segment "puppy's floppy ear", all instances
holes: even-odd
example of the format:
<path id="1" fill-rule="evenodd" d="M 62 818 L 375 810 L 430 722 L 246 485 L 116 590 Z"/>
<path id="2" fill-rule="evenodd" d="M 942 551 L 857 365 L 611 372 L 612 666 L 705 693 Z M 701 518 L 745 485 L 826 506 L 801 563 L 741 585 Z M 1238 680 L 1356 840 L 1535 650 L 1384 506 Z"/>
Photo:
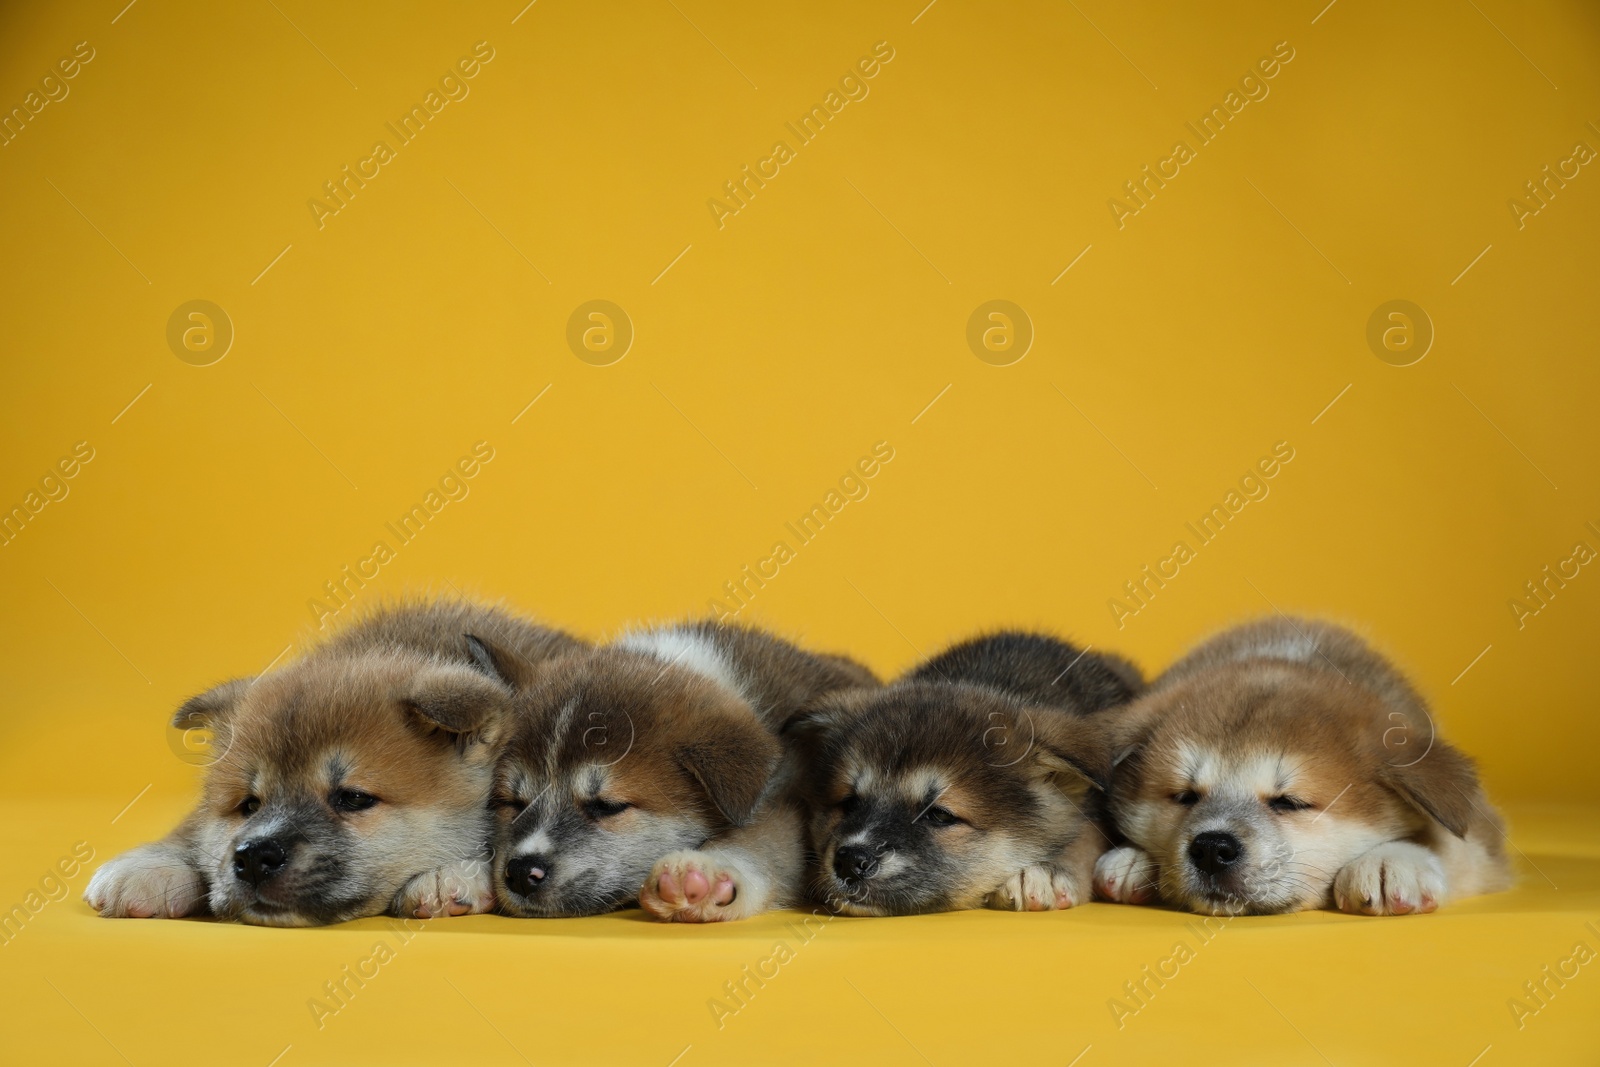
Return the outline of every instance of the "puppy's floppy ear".
<path id="1" fill-rule="evenodd" d="M 1147 738 L 1155 717 L 1150 705 L 1137 701 L 1129 705 L 1086 714 L 1072 714 L 1049 708 L 1028 708 L 1036 727 L 1036 757 L 1043 766 L 1058 770 L 1070 770 L 1080 775 L 1102 792 L 1109 792 L 1113 775 L 1118 765 L 1136 754 Z"/>
<path id="2" fill-rule="evenodd" d="M 1102 792 L 1107 792 L 1120 736 L 1109 716 L 1065 713 L 1056 709 L 1036 705 L 1023 708 L 1019 714 L 1023 729 L 1032 728 L 1033 736 L 1032 758 L 1042 767 L 1053 772 L 1070 771 L 1080 776 Z"/>
<path id="3" fill-rule="evenodd" d="M 836 691 L 815 698 L 791 714 L 780 729 L 780 736 L 787 740 L 803 746 L 838 728 L 854 713 L 854 705 L 845 698 L 847 694 Z"/>
<path id="4" fill-rule="evenodd" d="M 485 674 L 512 688 L 516 688 L 518 684 L 518 674 L 515 658 L 492 642 L 476 635 L 468 633 L 463 635 L 468 653 L 475 665 Z"/>
<path id="5" fill-rule="evenodd" d="M 450 664 L 428 667 L 414 676 L 401 700 L 426 730 L 443 732 L 459 741 L 475 740 L 491 744 L 498 738 L 509 711 L 512 694 L 505 684 L 474 667 Z"/>
<path id="6" fill-rule="evenodd" d="M 695 723 L 693 737 L 680 745 L 675 752 L 679 764 L 704 790 L 710 802 L 732 825 L 741 826 L 750 821 L 781 756 L 781 745 L 748 709 L 741 708 L 742 714 L 734 711 L 704 717 Z"/>
<path id="7" fill-rule="evenodd" d="M 780 736 L 784 744 L 796 752 L 806 768 L 814 768 L 823 753 L 829 738 L 837 734 L 842 727 L 858 714 L 865 702 L 875 690 L 836 690 L 815 698 L 790 715 L 780 729 Z M 802 779 L 802 785 L 809 784 L 810 774 Z"/>
<path id="8" fill-rule="evenodd" d="M 176 711 L 171 723 L 173 727 L 184 730 L 198 728 L 214 729 L 227 719 L 239 699 L 255 679 L 240 678 L 231 680 L 190 698 Z"/>
<path id="9" fill-rule="evenodd" d="M 1380 774 L 1381 780 L 1460 839 L 1465 837 L 1473 815 L 1474 799 L 1480 795 L 1481 789 L 1473 762 L 1468 757 L 1436 738 L 1433 745 L 1422 758 L 1408 766 L 1385 765 Z"/>

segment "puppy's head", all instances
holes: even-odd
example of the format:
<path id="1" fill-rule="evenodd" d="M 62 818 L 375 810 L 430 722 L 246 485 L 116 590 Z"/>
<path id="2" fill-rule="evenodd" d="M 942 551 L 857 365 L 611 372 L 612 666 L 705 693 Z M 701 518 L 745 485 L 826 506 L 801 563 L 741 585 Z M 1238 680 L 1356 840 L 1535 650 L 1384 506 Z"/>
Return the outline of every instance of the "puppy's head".
<path id="1" fill-rule="evenodd" d="M 779 758 L 780 746 L 745 702 L 725 687 L 695 672 L 645 655 L 614 648 L 565 658 L 552 664 L 539 683 L 518 695 L 513 728 L 495 774 L 495 886 L 503 909 L 518 916 L 583 916 L 614 910 L 634 901 L 656 860 L 675 850 L 695 848 L 717 832 L 747 822 L 759 804 Z"/>
<path id="2" fill-rule="evenodd" d="M 486 804 L 493 768 L 493 746 L 509 711 L 510 691 L 502 682 L 469 665 L 391 651 L 312 658 L 256 680 L 234 680 L 191 699 L 177 712 L 174 726 L 212 730 L 224 755 L 208 769 L 201 806 L 192 818 L 197 854 L 208 875 L 210 908 L 220 918 L 274 926 L 316 925 L 383 913 L 412 875 L 481 853 L 486 835 Z"/>
<path id="3" fill-rule="evenodd" d="M 1102 731 L 1096 720 L 1022 702 L 987 688 L 963 683 L 908 681 L 883 689 L 839 693 L 792 718 L 785 729 L 801 753 L 810 809 L 810 834 L 817 865 L 815 893 L 838 911 L 856 915 L 899 915 L 976 907 L 1020 867 L 1050 860 L 1079 832 L 1099 832 L 1085 824 L 1092 767 L 1110 760 L 1099 748 Z"/>
<path id="4" fill-rule="evenodd" d="M 1110 806 L 1119 830 L 1151 854 L 1158 866 L 1161 899 L 1204 914 L 1268 914 L 1324 906 L 1337 871 L 1377 844 L 1435 829 L 1463 836 L 1473 816 L 1472 799 L 1479 789 L 1471 761 L 1432 735 L 1425 711 L 1397 712 L 1366 687 L 1299 664 L 1254 662 L 1223 665 L 1160 688 L 1131 706 L 1125 719 L 1132 732 L 1115 747 Z M 1391 741 L 1400 729 L 1427 744 L 1398 751 Z"/>

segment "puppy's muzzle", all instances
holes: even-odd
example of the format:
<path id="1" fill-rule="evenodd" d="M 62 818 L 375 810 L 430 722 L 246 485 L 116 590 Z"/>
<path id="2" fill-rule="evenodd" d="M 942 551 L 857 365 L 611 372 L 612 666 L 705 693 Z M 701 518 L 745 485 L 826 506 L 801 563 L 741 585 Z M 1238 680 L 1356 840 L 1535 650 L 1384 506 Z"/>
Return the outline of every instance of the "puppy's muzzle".
<path id="1" fill-rule="evenodd" d="M 869 879 L 877 872 L 879 865 L 877 857 L 873 851 L 861 846 L 852 845 L 837 848 L 833 865 L 835 873 L 840 880 L 847 882 Z"/>
<path id="2" fill-rule="evenodd" d="M 276 838 L 262 838 L 247 841 L 236 847 L 233 858 L 233 869 L 237 878 L 253 888 L 259 888 L 283 871 L 287 867 L 292 844 Z"/>
<path id="3" fill-rule="evenodd" d="M 508 889 L 517 894 L 526 897 L 535 895 L 549 880 L 553 867 L 549 858 L 539 854 L 516 856 L 507 863 L 505 881 Z"/>
<path id="4" fill-rule="evenodd" d="M 1243 845 L 1235 835 L 1222 831 L 1208 831 L 1197 835 L 1190 844 L 1188 854 L 1190 861 L 1197 869 L 1215 878 L 1226 874 L 1244 855 Z"/>

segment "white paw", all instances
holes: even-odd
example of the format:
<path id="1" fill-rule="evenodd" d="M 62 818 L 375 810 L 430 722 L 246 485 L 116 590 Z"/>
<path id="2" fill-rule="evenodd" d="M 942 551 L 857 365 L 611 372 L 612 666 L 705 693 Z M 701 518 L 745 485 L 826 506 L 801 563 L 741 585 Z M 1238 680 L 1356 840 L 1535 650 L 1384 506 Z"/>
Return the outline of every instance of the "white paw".
<path id="1" fill-rule="evenodd" d="M 1153 902 L 1158 898 L 1158 869 L 1148 853 L 1135 847 L 1125 846 L 1104 852 L 1096 861 L 1094 875 L 1094 887 L 1097 894 L 1105 900 L 1118 903 L 1141 904 Z"/>
<path id="2" fill-rule="evenodd" d="M 91 878 L 82 898 L 104 918 L 178 918 L 194 913 L 206 894 L 206 884 L 199 872 L 194 870 L 180 850 L 159 843 L 139 847 L 114 858 L 99 868 Z"/>
<path id="3" fill-rule="evenodd" d="M 763 910 L 752 887 L 753 880 L 737 867 L 706 852 L 683 851 L 670 854 L 657 862 L 642 887 L 639 900 L 642 909 L 658 920 L 696 923 L 738 920 Z"/>
<path id="4" fill-rule="evenodd" d="M 396 897 L 393 913 L 402 917 L 429 918 L 479 913 L 492 910 L 495 900 L 489 861 L 482 859 L 459 860 L 437 869 L 423 872 L 413 877 Z"/>
<path id="5" fill-rule="evenodd" d="M 987 906 L 1001 910 L 1034 911 L 1063 910 L 1072 907 L 1086 899 L 1088 895 L 1066 869 L 1054 864 L 1036 864 L 1020 869 L 987 897 Z"/>
<path id="6" fill-rule="evenodd" d="M 1373 848 L 1339 871 L 1334 881 L 1334 902 L 1339 910 L 1355 914 L 1394 915 L 1433 912 L 1445 897 L 1446 881 L 1441 862 L 1433 852 L 1421 846 L 1407 842 L 1390 842 Z"/>

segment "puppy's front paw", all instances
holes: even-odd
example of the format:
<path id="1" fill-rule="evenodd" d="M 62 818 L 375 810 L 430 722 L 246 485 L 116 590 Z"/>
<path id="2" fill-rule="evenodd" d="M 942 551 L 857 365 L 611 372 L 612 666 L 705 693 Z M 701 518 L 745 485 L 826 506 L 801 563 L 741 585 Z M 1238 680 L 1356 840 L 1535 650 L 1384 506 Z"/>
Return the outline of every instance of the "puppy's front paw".
<path id="1" fill-rule="evenodd" d="M 493 908 L 495 899 L 489 863 L 481 858 L 457 861 L 414 876 L 397 895 L 392 912 L 403 917 L 430 918 L 487 912 Z"/>
<path id="2" fill-rule="evenodd" d="M 1407 842 L 1391 842 L 1373 848 L 1339 871 L 1334 881 L 1334 901 L 1339 910 L 1355 914 L 1380 915 L 1398 915 L 1433 912 L 1446 895 L 1446 880 L 1441 862 L 1433 852 L 1421 846 Z"/>
<path id="3" fill-rule="evenodd" d="M 1147 852 L 1131 846 L 1124 846 L 1104 852 L 1096 861 L 1094 875 L 1094 889 L 1103 899 L 1114 902 L 1134 904 L 1149 903 L 1157 898 L 1158 869 Z"/>
<path id="4" fill-rule="evenodd" d="M 1088 895 L 1073 876 L 1064 868 L 1055 864 L 1035 864 L 1021 869 L 990 894 L 986 901 L 989 907 L 1001 910 L 1031 911 L 1064 910 L 1086 900 Z"/>
<path id="5" fill-rule="evenodd" d="M 708 852 L 684 851 L 671 854 L 657 862 L 641 890 L 640 905 L 650 916 L 663 921 L 696 922 L 730 921 L 744 918 L 760 909 L 750 898 L 748 879 L 737 867 L 727 863 L 721 863 Z"/>
<path id="6" fill-rule="evenodd" d="M 104 918 L 179 918 L 194 913 L 207 892 L 204 880 L 179 850 L 158 843 L 134 849 L 110 860 L 95 872 L 84 891 L 83 899 Z"/>

